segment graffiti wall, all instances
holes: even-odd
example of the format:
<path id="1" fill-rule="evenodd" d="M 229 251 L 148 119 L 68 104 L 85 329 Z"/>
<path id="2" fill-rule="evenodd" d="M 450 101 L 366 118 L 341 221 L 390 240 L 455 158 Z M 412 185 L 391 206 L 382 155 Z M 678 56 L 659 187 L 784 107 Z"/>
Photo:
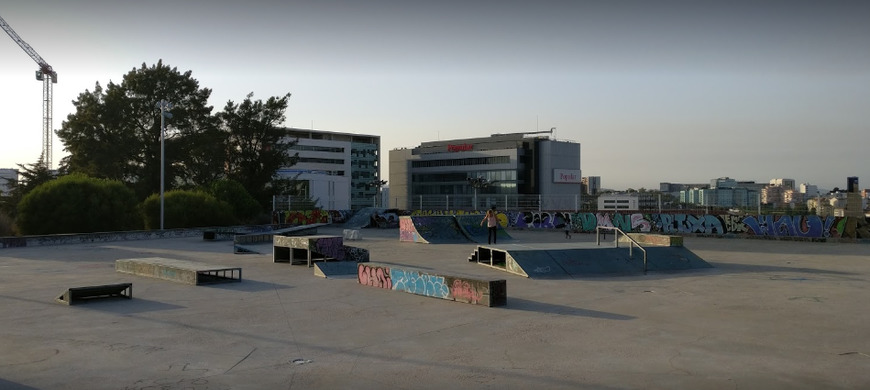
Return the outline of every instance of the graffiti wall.
<path id="1" fill-rule="evenodd" d="M 745 215 L 681 214 L 590 212 L 548 212 L 526 211 L 508 211 L 499 213 L 499 219 L 503 227 L 527 229 L 570 229 L 577 232 L 594 232 L 597 226 L 617 227 L 626 232 L 689 235 L 813 240 L 832 239 L 870 239 L 870 221 L 861 218 L 808 215 Z M 413 215 L 435 215 L 441 212 L 430 213 L 415 211 Z"/>

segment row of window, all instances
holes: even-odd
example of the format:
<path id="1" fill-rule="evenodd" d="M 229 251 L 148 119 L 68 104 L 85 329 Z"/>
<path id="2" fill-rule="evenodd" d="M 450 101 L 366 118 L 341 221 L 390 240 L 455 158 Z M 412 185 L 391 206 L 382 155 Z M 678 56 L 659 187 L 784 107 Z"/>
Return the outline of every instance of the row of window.
<path id="1" fill-rule="evenodd" d="M 510 163 L 510 156 L 494 156 L 492 157 L 486 157 L 466 158 L 442 160 L 424 160 L 412 161 L 412 168 L 429 168 L 436 167 L 457 166 L 478 165 L 501 164 L 506 164 Z"/>
<path id="2" fill-rule="evenodd" d="M 455 182 L 459 182 L 466 183 L 468 178 L 476 178 L 481 177 L 485 179 L 490 183 L 500 181 L 517 181 L 517 172 L 513 170 L 496 170 L 494 171 L 462 172 L 432 173 L 422 174 L 412 174 L 412 181 L 416 183 L 435 183 L 440 182 L 444 183 Z"/>
<path id="3" fill-rule="evenodd" d="M 344 148 L 340 147 L 330 147 L 310 145 L 301 145 L 297 144 L 290 148 L 291 150 L 304 151 L 325 152 L 340 153 L 344 153 Z"/>
<path id="4" fill-rule="evenodd" d="M 304 163 L 302 162 L 309 163 L 314 163 L 333 164 L 344 165 L 344 159 L 330 159 L 324 158 L 304 157 L 300 157 L 297 162 Z"/>

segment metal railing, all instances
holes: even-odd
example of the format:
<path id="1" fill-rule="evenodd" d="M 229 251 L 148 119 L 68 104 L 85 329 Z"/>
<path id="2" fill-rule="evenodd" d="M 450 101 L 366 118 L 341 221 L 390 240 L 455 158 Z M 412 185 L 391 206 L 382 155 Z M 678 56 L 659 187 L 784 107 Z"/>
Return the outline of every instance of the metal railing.
<path id="1" fill-rule="evenodd" d="M 553 195 L 545 196 L 536 194 L 530 195 L 506 194 L 487 194 L 479 193 L 475 195 L 471 194 L 457 195 L 417 195 L 409 197 L 397 196 L 390 196 L 388 208 L 394 208 L 408 210 L 485 210 L 495 205 L 500 211 L 515 210 L 572 210 L 576 212 L 582 209 L 584 197 L 580 195 Z"/>
<path id="2" fill-rule="evenodd" d="M 610 230 L 614 232 L 614 245 L 617 249 L 619 246 L 619 237 L 621 233 L 626 238 L 629 243 L 629 256 L 633 257 L 632 247 L 635 246 L 643 252 L 643 272 L 645 276 L 647 273 L 647 252 L 639 243 L 618 227 L 606 226 L 596 226 L 596 244 L 600 246 L 601 244 L 601 230 Z"/>

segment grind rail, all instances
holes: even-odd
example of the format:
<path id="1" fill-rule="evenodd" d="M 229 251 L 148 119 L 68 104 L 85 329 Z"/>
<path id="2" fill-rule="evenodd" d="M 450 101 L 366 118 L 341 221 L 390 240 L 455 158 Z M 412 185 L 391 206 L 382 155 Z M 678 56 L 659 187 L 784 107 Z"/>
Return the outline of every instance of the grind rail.
<path id="1" fill-rule="evenodd" d="M 607 226 L 596 226 L 596 244 L 600 246 L 601 244 L 601 240 L 602 230 L 607 231 L 613 231 L 614 239 L 614 247 L 619 247 L 619 242 L 620 234 L 628 240 L 629 256 L 633 257 L 632 247 L 635 246 L 643 252 L 643 273 L 647 275 L 647 251 L 634 239 L 617 227 Z"/>

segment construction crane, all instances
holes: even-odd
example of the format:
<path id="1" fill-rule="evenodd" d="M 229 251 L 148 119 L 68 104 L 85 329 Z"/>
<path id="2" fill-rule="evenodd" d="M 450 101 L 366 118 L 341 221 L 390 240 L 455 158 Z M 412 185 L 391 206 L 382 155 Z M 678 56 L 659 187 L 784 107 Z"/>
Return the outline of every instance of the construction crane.
<path id="1" fill-rule="evenodd" d="M 57 83 L 57 74 L 49 64 L 28 44 L 23 40 L 17 34 L 1 16 L 0 19 L 0 27 L 40 66 L 36 73 L 36 79 L 43 82 L 43 130 L 42 153 L 43 161 L 47 169 L 52 170 L 52 148 L 53 132 L 52 127 L 53 93 L 52 84 Z"/>

